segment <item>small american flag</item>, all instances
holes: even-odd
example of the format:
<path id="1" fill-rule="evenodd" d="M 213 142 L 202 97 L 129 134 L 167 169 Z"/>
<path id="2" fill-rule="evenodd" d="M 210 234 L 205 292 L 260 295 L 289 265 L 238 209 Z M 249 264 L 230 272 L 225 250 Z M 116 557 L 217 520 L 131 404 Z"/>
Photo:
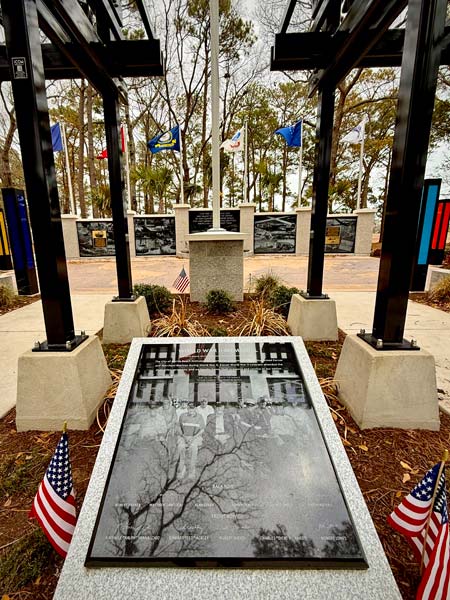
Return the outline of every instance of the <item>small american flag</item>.
<path id="1" fill-rule="evenodd" d="M 418 561 L 424 565 L 424 570 L 417 594 L 417 600 L 436 600 L 445 599 L 450 600 L 450 564 L 449 531 L 447 505 L 445 487 L 445 472 L 443 468 L 439 477 L 440 468 L 442 463 L 438 463 L 426 473 L 424 477 L 392 513 L 388 518 L 389 524 L 395 529 L 406 536 Z"/>
<path id="2" fill-rule="evenodd" d="M 65 557 L 69 547 L 75 527 L 76 521 L 75 494 L 74 494 L 68 445 L 68 435 L 64 432 L 61 437 L 56 449 L 35 497 L 29 516 L 37 519 L 47 538 L 54 548 L 61 556 Z"/>
<path id="3" fill-rule="evenodd" d="M 182 293 L 188 287 L 189 283 L 189 278 L 185 271 L 184 266 L 175 280 L 173 284 L 173 285 L 176 289 Z"/>

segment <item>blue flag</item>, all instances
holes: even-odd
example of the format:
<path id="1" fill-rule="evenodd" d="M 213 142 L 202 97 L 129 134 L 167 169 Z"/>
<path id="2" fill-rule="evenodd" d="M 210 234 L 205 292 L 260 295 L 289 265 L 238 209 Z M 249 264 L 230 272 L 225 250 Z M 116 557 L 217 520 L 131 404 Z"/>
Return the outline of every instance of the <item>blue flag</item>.
<path id="1" fill-rule="evenodd" d="M 63 146 L 62 141 L 60 124 L 58 123 L 57 123 L 51 127 L 51 133 L 53 150 L 54 152 L 63 151 Z"/>
<path id="2" fill-rule="evenodd" d="M 302 119 L 295 124 L 295 125 L 279 129 L 275 131 L 275 134 L 279 134 L 283 136 L 286 141 L 288 147 L 300 147 L 302 144 Z"/>
<path id="3" fill-rule="evenodd" d="M 147 142 L 147 146 L 152 153 L 157 153 L 164 150 L 173 150 L 180 151 L 179 125 L 177 125 L 168 131 L 156 136 Z"/>

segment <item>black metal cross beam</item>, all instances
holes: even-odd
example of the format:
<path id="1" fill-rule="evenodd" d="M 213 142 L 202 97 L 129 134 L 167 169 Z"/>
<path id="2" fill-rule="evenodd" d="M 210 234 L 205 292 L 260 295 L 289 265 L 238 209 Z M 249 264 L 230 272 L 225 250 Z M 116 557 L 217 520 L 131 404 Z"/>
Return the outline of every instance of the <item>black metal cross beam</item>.
<path id="1" fill-rule="evenodd" d="M 110 76 L 115 78 L 122 77 L 132 77 L 159 76 L 163 75 L 163 71 L 160 44 L 159 40 L 124 40 L 122 41 L 111 41 L 107 44 L 99 43 L 91 44 L 91 48 L 97 55 L 105 66 Z M 75 52 L 75 45 L 71 43 L 65 43 L 65 54 L 54 44 L 41 44 L 45 76 L 48 80 L 70 79 L 83 78 L 83 73 L 67 56 L 73 56 Z M 0 44 L 0 81 L 10 80 L 10 73 L 6 50 L 6 46 Z"/>
<path id="2" fill-rule="evenodd" d="M 325 69 L 328 63 L 329 55 L 333 53 L 335 48 L 339 47 L 348 34 L 344 32 L 333 33 L 318 31 L 311 32 L 276 34 L 274 45 L 271 50 L 271 71 L 289 71 Z M 388 67 L 401 67 L 405 33 L 405 29 L 388 29 L 373 47 L 355 63 L 355 68 Z M 450 65 L 450 27 L 446 26 L 445 35 L 441 43 L 441 52 L 440 65 Z"/>

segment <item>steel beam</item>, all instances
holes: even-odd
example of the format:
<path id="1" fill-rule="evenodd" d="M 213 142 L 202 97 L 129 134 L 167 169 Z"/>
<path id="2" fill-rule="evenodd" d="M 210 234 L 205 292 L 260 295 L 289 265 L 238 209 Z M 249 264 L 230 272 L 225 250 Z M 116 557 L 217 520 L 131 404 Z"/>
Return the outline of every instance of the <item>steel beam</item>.
<path id="1" fill-rule="evenodd" d="M 136 0 L 136 4 L 138 8 L 147 36 L 149 40 L 155 39 L 152 29 L 150 21 L 150 15 L 146 4 L 144 0 Z"/>
<path id="2" fill-rule="evenodd" d="M 75 340 L 75 336 L 58 194 L 55 173 L 42 59 L 36 2 L 32 0 L 1 0 L 6 42 L 11 71 L 11 77 L 15 108 L 34 243 L 48 347 L 64 347 Z"/>
<path id="3" fill-rule="evenodd" d="M 97 24 L 97 33 L 102 37 L 100 33 L 100 24 L 106 31 L 111 31 L 116 40 L 123 40 L 124 38 L 122 31 L 122 24 L 118 17 L 117 11 L 113 9 L 113 7 L 109 1 L 110 0 L 88 0 L 89 5 L 96 14 Z M 109 39 L 102 38 L 106 43 Z"/>
<path id="4" fill-rule="evenodd" d="M 163 67 L 159 40 L 125 40 L 123 41 L 113 41 L 106 44 L 92 44 L 92 50 L 96 52 L 106 67 L 111 77 L 130 77 L 159 76 L 163 75 Z M 43 58 L 45 79 L 72 79 L 81 78 L 83 74 L 66 55 L 75 53 L 75 46 L 69 43 L 65 45 L 66 53 L 62 53 L 60 49 L 54 44 L 41 44 Z M 0 45 L 0 81 L 6 81 L 10 79 L 10 72 L 6 54 L 6 49 L 5 45 Z"/>
<path id="5" fill-rule="evenodd" d="M 289 26 L 295 7 L 297 3 L 297 0 L 288 0 L 288 3 L 281 21 L 280 30 L 281 33 L 286 33 L 287 30 Z"/>
<path id="6" fill-rule="evenodd" d="M 324 298 L 322 291 L 325 242 L 327 212 L 332 138 L 334 113 L 334 105 L 335 87 L 325 87 L 319 91 L 316 139 L 317 139 L 313 183 L 310 238 L 308 268 L 307 293 L 303 295 L 308 298 Z"/>
<path id="7" fill-rule="evenodd" d="M 334 49 L 328 57 L 326 68 L 313 79 L 310 89 L 311 95 L 321 86 L 329 85 L 336 86 L 356 65 L 361 58 L 377 43 L 389 26 L 407 4 L 407 0 L 355 0 L 337 32 L 346 32 L 347 35 L 340 46 Z"/>
<path id="8" fill-rule="evenodd" d="M 127 209 L 124 191 L 124 185 L 122 161 L 122 149 L 120 131 L 120 121 L 118 96 L 113 97 L 109 94 L 104 94 L 103 100 L 106 140 L 107 144 L 110 193 L 116 255 L 116 265 L 118 285 L 118 300 L 125 301 L 132 299 L 132 282 L 128 232 Z"/>
<path id="9" fill-rule="evenodd" d="M 382 340 L 382 345 L 395 348 L 402 346 L 406 316 L 410 282 L 414 261 L 417 226 L 419 218 L 421 198 L 441 51 L 440 46 L 444 31 L 447 0 L 409 0 L 407 22 L 399 92 L 399 99 L 393 148 L 392 165 L 386 202 L 380 266 L 372 334 L 367 341 L 376 345 L 376 340 Z"/>

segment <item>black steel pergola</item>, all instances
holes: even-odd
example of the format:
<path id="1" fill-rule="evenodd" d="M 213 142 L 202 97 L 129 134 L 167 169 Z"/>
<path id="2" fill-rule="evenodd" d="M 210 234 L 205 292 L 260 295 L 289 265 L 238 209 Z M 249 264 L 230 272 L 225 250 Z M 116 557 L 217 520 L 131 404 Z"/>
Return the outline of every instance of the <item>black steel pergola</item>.
<path id="1" fill-rule="evenodd" d="M 119 103 L 127 91 L 122 77 L 163 75 L 162 60 L 159 41 L 154 38 L 147 9 L 144 0 L 135 0 L 147 39 L 134 41 L 124 39 L 119 3 L 114 0 L 0 0 L 6 44 L 0 47 L 0 80 L 11 80 L 25 179 L 47 338 L 47 342 L 40 347 L 44 350 L 71 350 L 83 341 L 84 337 L 75 335 L 52 146 L 45 83 L 45 79 L 87 78 L 102 96 L 108 156 L 111 202 L 116 250 L 116 259 L 118 286 L 118 301 L 132 301 L 132 286 L 120 137 Z M 45 34 L 50 43 L 40 44 L 40 30 Z"/>
<path id="2" fill-rule="evenodd" d="M 353 68 L 401 66 L 400 86 L 388 193 L 384 208 L 384 228 L 372 334 L 360 333 L 361 337 L 378 349 L 416 349 L 414 345 L 403 340 L 411 276 L 417 251 L 416 237 L 439 65 L 450 64 L 450 29 L 445 27 L 447 0 L 312 0 L 312 30 L 304 33 L 287 33 L 297 0 L 288 0 L 280 31 L 275 37 L 271 58 L 271 70 L 311 70 L 310 93 L 318 92 L 319 99 L 311 223 L 311 234 L 306 297 L 313 299 L 326 297 L 322 292 L 325 238 L 335 93 L 336 86 Z M 406 7 L 408 11 L 406 30 L 388 28 Z"/>

